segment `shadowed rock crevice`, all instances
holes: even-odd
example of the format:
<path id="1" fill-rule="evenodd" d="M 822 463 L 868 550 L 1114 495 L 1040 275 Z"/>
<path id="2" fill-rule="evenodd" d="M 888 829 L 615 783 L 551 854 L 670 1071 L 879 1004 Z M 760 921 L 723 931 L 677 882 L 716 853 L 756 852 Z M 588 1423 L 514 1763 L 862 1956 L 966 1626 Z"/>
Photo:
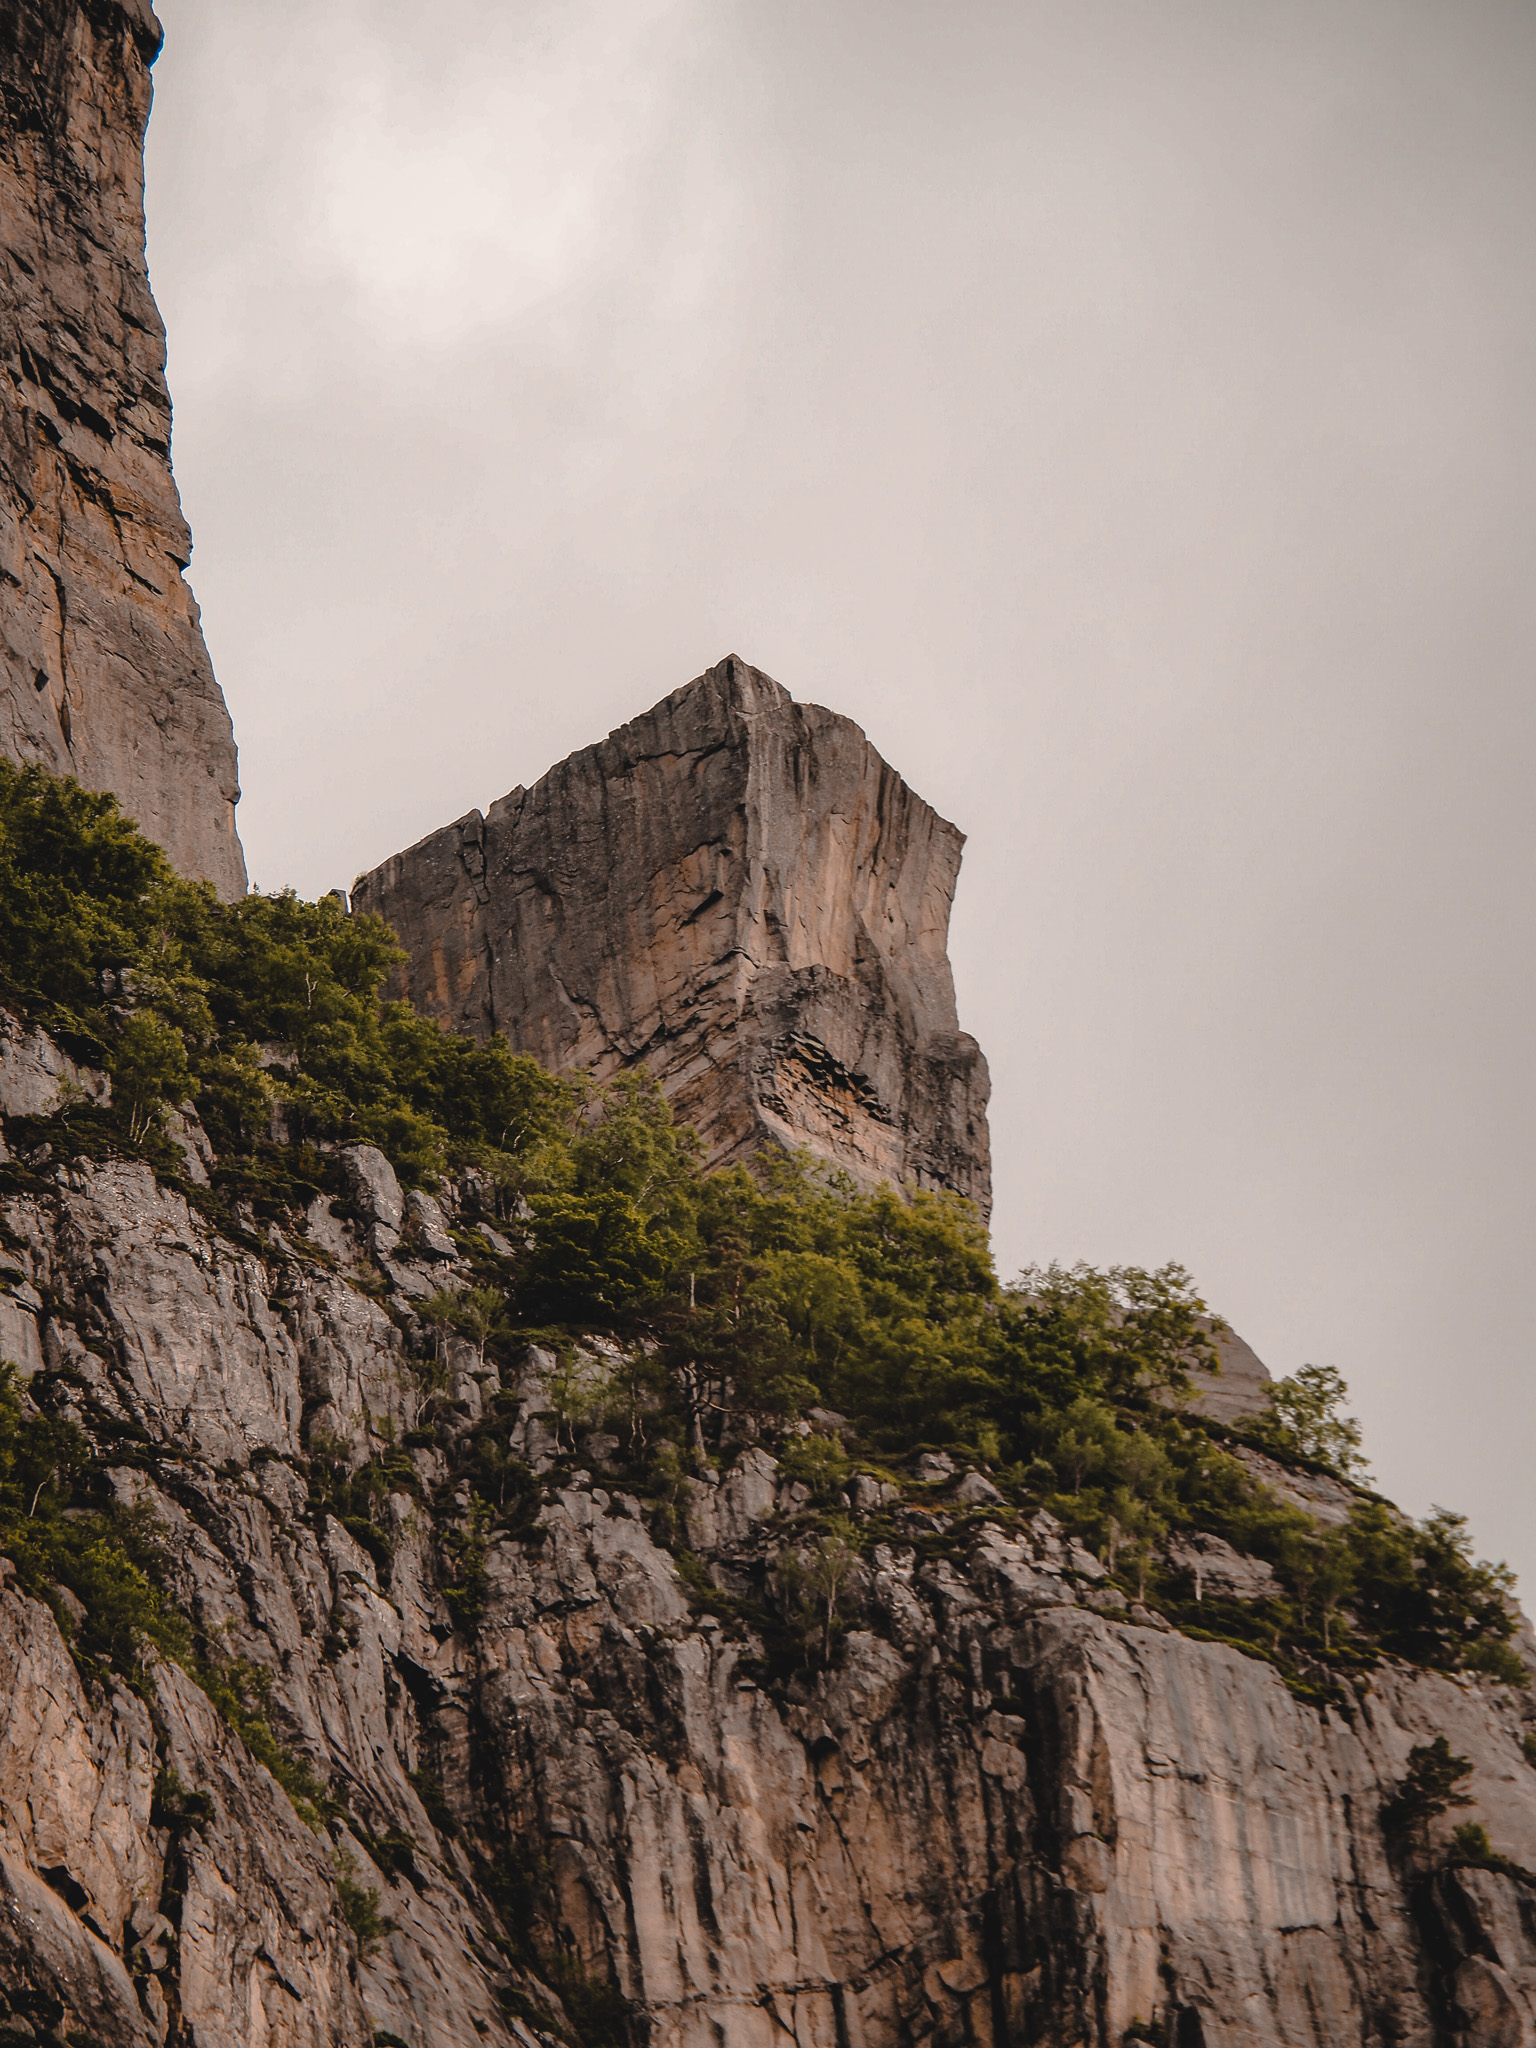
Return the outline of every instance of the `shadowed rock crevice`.
<path id="1" fill-rule="evenodd" d="M 483 1037 L 495 1030 L 554 1069 L 583 1068 L 601 1078 L 643 1062 L 719 1164 L 747 1156 L 765 1142 L 807 1147 L 857 1177 L 954 1190 L 990 1206 L 986 1061 L 959 1025 L 945 940 L 964 838 L 906 786 L 849 719 L 794 700 L 773 680 L 731 656 L 646 714 L 480 813 L 473 812 L 358 879 L 353 904 L 386 917 L 410 954 L 393 988 L 442 1021 Z"/>

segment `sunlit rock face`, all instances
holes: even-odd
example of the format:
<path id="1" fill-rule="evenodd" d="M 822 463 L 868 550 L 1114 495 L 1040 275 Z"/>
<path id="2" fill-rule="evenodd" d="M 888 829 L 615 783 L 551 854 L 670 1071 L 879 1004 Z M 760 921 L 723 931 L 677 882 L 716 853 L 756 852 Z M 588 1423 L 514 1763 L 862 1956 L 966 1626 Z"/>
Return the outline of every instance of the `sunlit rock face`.
<path id="1" fill-rule="evenodd" d="M 644 1063 L 718 1163 L 742 1157 L 768 1142 L 805 1147 L 862 1179 L 955 1190 L 987 1209 L 990 1197 L 986 1062 L 974 1040 L 960 1031 L 945 941 L 964 836 L 915 795 L 848 718 L 794 700 L 773 680 L 732 656 L 599 744 L 573 755 L 536 783 L 448 826 L 358 880 L 353 907 L 382 913 L 409 952 L 394 989 L 446 1023 L 485 1037 L 496 1031 L 555 1069 L 582 1068 L 603 1078 Z"/>
<path id="2" fill-rule="evenodd" d="M 210 879 L 225 898 L 244 893 L 246 872 L 236 831 L 237 769 L 231 722 L 204 647 L 197 607 L 183 575 L 192 548 L 170 467 L 171 408 L 164 376 L 165 334 L 149 288 L 145 257 L 142 145 L 160 29 L 146 0 L 7 0 L 0 8 L 0 207 L 5 255 L 0 274 L 0 752 L 114 793 L 181 871 Z"/>

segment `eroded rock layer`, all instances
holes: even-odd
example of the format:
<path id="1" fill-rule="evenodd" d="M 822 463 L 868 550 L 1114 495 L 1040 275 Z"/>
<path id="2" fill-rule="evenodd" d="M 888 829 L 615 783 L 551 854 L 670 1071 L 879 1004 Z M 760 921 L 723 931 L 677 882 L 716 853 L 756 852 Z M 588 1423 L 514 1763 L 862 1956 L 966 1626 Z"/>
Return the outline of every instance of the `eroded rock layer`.
<path id="1" fill-rule="evenodd" d="M 767 1140 L 805 1146 L 862 1178 L 953 1189 L 988 1207 L 987 1066 L 974 1040 L 959 1030 L 945 940 L 963 837 L 908 788 L 849 719 L 795 701 L 776 683 L 732 656 L 643 716 L 491 806 L 468 815 L 357 880 L 353 907 L 384 915 L 410 954 L 395 989 L 444 1022 L 483 1036 L 497 1031 L 550 1066 L 608 1075 L 643 1062 L 719 1163 L 746 1155 Z"/>
<path id="2" fill-rule="evenodd" d="M 990 1489 L 941 1459 L 921 1459 L 916 1483 L 857 1480 L 848 1512 L 883 1529 L 846 1587 L 851 1629 L 834 1668 L 777 1676 L 730 1600 L 771 1597 L 807 1494 L 756 1444 L 683 1490 L 671 1511 L 602 1472 L 615 1439 L 590 1438 L 580 1470 L 551 1430 L 549 1356 L 497 1367 L 455 1338 L 436 1367 L 409 1304 L 463 1274 L 472 1192 L 412 1211 L 377 1154 L 359 1154 L 310 1213 L 313 1253 L 225 1238 L 138 1162 L 81 1160 L 9 1170 L 1 1207 L 11 1352 L 32 1361 L 32 1395 L 93 1431 L 118 1498 L 149 1506 L 165 1533 L 175 1594 L 210 1642 L 268 1674 L 273 1728 L 330 1786 L 330 1828 L 311 1827 L 181 1669 L 161 1662 L 141 1691 L 76 1670 L 50 1609 L 0 1581 L 0 2025 L 141 2048 L 365 2048 L 376 2034 L 412 2048 L 558 2047 L 562 1999 L 581 2039 L 676 2048 L 984 2048 L 1154 2041 L 1217 2048 L 1495 2048 L 1536 2030 L 1536 1939 L 1522 1864 L 1536 1867 L 1536 1775 L 1522 1747 L 1528 1705 L 1501 1686 L 1382 1666 L 1347 1711 L 1304 1704 L 1263 1661 L 1181 1635 L 1107 1585 L 1103 1566 L 1050 1522 L 966 1517 Z M 1474 1766 L 1460 1818 L 1487 1823 L 1507 1863 L 1404 1880 L 1380 1823 L 1412 1747 L 1442 1734 Z M 492 1416 L 498 1438 L 544 1477 L 520 1524 L 483 1538 L 473 1602 L 464 1593 L 477 1522 L 455 1461 Z M 362 1543 L 315 1487 L 324 1466 L 372 1459 L 390 1474 Z M 389 1924 L 356 1938 L 336 1896 L 347 1872 Z M 1238 1597 L 1258 1565 L 1218 1546 L 1203 1568 Z"/>
<path id="3" fill-rule="evenodd" d="M 195 602 L 183 577 L 192 546 L 171 472 L 164 332 L 149 287 L 145 258 L 142 145 L 160 29 L 147 0 L 5 0 L 0 6 L 0 212 L 4 221 L 4 261 L 0 276 L 0 752 L 114 793 L 181 871 L 210 879 L 226 898 L 243 893 L 246 877 L 233 815 L 238 792 L 232 725 L 204 646 Z"/>

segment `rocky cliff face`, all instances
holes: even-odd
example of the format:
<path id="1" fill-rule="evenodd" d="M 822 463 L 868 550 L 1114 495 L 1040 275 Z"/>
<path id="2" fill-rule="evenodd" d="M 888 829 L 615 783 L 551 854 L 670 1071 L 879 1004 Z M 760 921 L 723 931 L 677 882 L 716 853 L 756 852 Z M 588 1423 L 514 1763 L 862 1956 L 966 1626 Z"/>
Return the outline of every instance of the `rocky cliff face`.
<path id="1" fill-rule="evenodd" d="M 171 474 L 164 335 L 145 272 L 142 141 L 150 103 L 149 69 L 161 37 L 148 0 L 8 0 L 0 9 L 0 196 L 5 249 L 0 281 L 0 752 L 113 792 L 182 872 L 208 877 L 226 898 L 243 893 L 246 878 L 233 815 L 238 793 L 233 731 L 201 637 L 197 608 L 183 576 L 192 547 Z"/>
<path id="2" fill-rule="evenodd" d="M 989 1207 L 988 1070 L 976 1042 L 959 1030 L 945 940 L 963 837 L 909 790 L 847 718 L 794 702 L 777 683 L 732 657 L 599 744 L 390 860 L 355 883 L 354 907 L 383 914 L 410 954 L 395 986 L 423 1011 L 479 1036 L 498 1031 L 554 1069 L 581 1067 L 601 1078 L 643 1062 L 718 1163 L 746 1156 L 766 1141 L 805 1146 L 859 1177 L 953 1189 Z"/>
<path id="3" fill-rule="evenodd" d="M 37 1029 L 0 1014 L 0 1351 L 23 1387 L 4 1401 L 0 1482 L 24 1421 L 49 1448 L 42 1486 L 11 1515 L 0 1588 L 0 2042 L 98 2048 L 1005 2048 L 1519 2048 L 1536 2034 L 1536 1754 L 1529 1701 L 1503 1685 L 1380 1662 L 1358 1690 L 1315 1705 L 1266 1661 L 1136 1604 L 1049 1515 L 1009 1508 L 986 1475 L 924 1452 L 905 1471 L 852 1467 L 830 1549 L 788 1436 L 732 1439 L 700 1477 L 578 1426 L 573 1388 L 650 1364 L 645 1347 L 480 1345 L 449 1333 L 441 1303 L 515 1294 L 521 1208 L 473 1173 L 409 1193 L 371 1146 L 289 1148 L 279 1200 L 271 1146 L 220 1170 L 194 1117 L 167 1116 L 177 1166 L 158 1175 L 97 1117 L 111 1088 Z M 856 1174 L 988 1196 L 985 1063 L 957 1027 L 944 938 L 961 842 L 842 721 L 731 660 L 603 743 L 364 878 L 357 901 L 390 917 L 411 950 L 402 986 L 444 1020 L 603 1076 L 643 1061 L 722 1160 L 768 1139 L 805 1144 Z M 115 790 L 181 866 L 240 891 L 232 745 L 184 583 L 186 539 L 169 476 L 160 330 L 143 276 L 138 148 L 158 30 L 144 0 L 12 0 L 0 9 L 6 269 L 2 747 Z M 37 1501 L 72 1460 L 64 1536 L 110 1504 L 156 1532 L 168 1594 L 191 1633 L 140 1663 L 91 1655 L 80 1597 L 26 1561 Z M 1497 1856 L 1407 1856 L 1381 1826 L 1415 1746 L 1443 1736 L 1472 1766 L 1462 1818 L 1487 1825 Z M 1185 1529 L 1163 1561 L 1229 1607 L 1273 1590 L 1271 1564 Z M 1325 1528 L 1350 1510 L 1346 1486 L 1248 1453 L 1250 1470 Z M 1198 1401 L 1218 1426 L 1263 1402 L 1264 1368 L 1234 1341 Z M 835 1656 L 784 1652 L 820 1599 L 843 1617 Z"/>
<path id="4" fill-rule="evenodd" d="M 0 1578 L 0 1993 L 7 2037 L 250 2048 L 531 2042 L 649 2040 L 655 2048 L 1191 2043 L 1213 2048 L 1521 2043 L 1536 2038 L 1536 1895 L 1512 1866 L 1536 1864 L 1536 1774 L 1521 1748 L 1529 1707 L 1502 1687 L 1384 1666 L 1349 1711 L 1304 1705 L 1265 1662 L 1169 1631 L 1049 1521 L 994 1515 L 986 1482 L 926 1457 L 908 1482 L 858 1479 L 848 1502 L 868 1541 L 845 1592 L 853 1622 L 834 1669 L 785 1672 L 745 1616 L 783 1595 L 806 1495 L 760 1443 L 664 1502 L 604 1476 L 615 1439 L 560 1442 L 550 1409 L 555 1359 L 534 1349 L 502 1369 L 422 1326 L 415 1304 L 487 1256 L 472 1183 L 409 1201 L 368 1147 L 339 1156 L 300 1233 L 249 1220 L 237 1243 L 138 1161 L 45 1157 L 38 1122 L 12 1117 L 0 1187 L 6 1273 L 0 1347 L 27 1367 L 33 1400 L 90 1431 L 110 1490 L 151 1510 L 165 1531 L 175 1595 L 209 1641 L 269 1675 L 272 1726 L 330 1787 L 330 1825 L 307 1823 L 182 1670 L 161 1661 L 138 1694 L 111 1677 L 81 1678 L 49 1609 Z M 1511 1865 L 1404 1881 L 1379 1821 L 1413 1746 L 1443 1733 L 1475 1766 L 1467 1817 L 1484 1819 Z M 541 1475 L 517 1527 L 482 1536 L 459 1460 L 485 1432 Z M 369 1461 L 386 1474 L 365 1545 L 314 1486 L 317 1470 Z M 337 1877 L 377 1893 L 386 1928 L 360 1944 L 339 1908 Z M 1237 1592 L 1264 1566 L 1213 1552 L 1206 1569 Z"/>

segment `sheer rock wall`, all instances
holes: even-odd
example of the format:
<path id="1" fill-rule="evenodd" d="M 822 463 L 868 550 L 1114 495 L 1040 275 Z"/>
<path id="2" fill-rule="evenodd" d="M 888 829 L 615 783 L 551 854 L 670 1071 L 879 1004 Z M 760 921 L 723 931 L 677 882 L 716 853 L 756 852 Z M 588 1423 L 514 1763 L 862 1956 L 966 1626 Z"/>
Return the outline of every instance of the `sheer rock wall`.
<path id="1" fill-rule="evenodd" d="M 114 793 L 181 871 L 210 879 L 225 898 L 243 894 L 246 876 L 233 813 L 239 790 L 232 727 L 202 639 L 197 607 L 183 576 L 192 545 L 170 469 L 171 406 L 164 376 L 165 334 L 150 291 L 145 262 L 142 144 L 160 30 L 147 0 L 4 0 L 0 7 L 0 213 L 5 225 L 0 273 L 0 752 Z"/>
<path id="2" fill-rule="evenodd" d="M 565 760 L 539 782 L 447 827 L 357 880 L 353 907 L 383 914 L 410 954 L 394 985 L 424 1011 L 481 1037 L 497 1031 L 553 1068 L 579 1067 L 603 1077 L 643 1062 L 721 1164 L 769 1142 L 806 1146 L 861 1178 L 952 1189 L 990 1206 L 986 1064 L 974 1040 L 959 1030 L 945 940 L 963 837 L 908 788 L 849 719 L 792 700 L 778 684 L 732 656 L 604 741 Z"/>
<path id="3" fill-rule="evenodd" d="M 181 1671 L 160 1665 L 143 1699 L 114 1682 L 82 1683 L 48 1609 L 0 1582 L 0 2006 L 102 2042 L 230 2048 L 365 2048 L 377 2028 L 416 2048 L 556 2040 L 559 1987 L 607 1986 L 651 2048 L 962 2048 L 1159 2041 L 1216 2048 L 1503 2048 L 1536 2030 L 1536 1892 L 1497 1870 L 1446 1871 L 1409 1894 L 1387 1853 L 1378 1816 L 1414 1745 L 1442 1733 L 1475 1764 L 1470 1807 L 1508 1858 L 1536 1867 L 1536 1774 L 1519 1747 L 1530 1706 L 1501 1687 L 1386 1667 L 1349 1715 L 1302 1704 L 1264 1662 L 1174 1633 L 1103 1586 L 1102 1568 L 1049 1524 L 977 1527 L 942 1555 L 931 1544 L 968 1495 L 953 1478 L 918 1488 L 847 1590 L 857 1617 L 838 1668 L 787 1683 L 765 1670 L 759 1642 L 703 1610 L 662 1542 L 654 1508 L 602 1473 L 608 1439 L 590 1441 L 587 1471 L 555 1464 L 544 1356 L 500 1372 L 455 1338 L 437 1390 L 411 1302 L 463 1279 L 470 1196 L 447 1194 L 453 1235 L 395 1201 L 375 1154 L 309 1217 L 324 1262 L 276 1231 L 234 1244 L 136 1162 L 12 1163 L 0 1184 L 8 1312 L 38 1400 L 92 1429 L 118 1497 L 147 1504 L 166 1528 L 176 1597 L 212 1640 L 270 1673 L 276 1732 L 321 1774 L 351 1816 L 317 1836 Z M 682 1499 L 687 1544 L 722 1586 L 764 1597 L 803 1496 L 758 1446 Z M 545 1474 L 534 1522 L 489 1541 L 478 1615 L 449 1600 L 473 1523 L 448 1481 L 458 1439 L 494 1411 L 507 1448 Z M 310 1457 L 403 1455 L 412 1474 L 376 1511 L 393 1553 L 380 1560 L 308 1492 Z M 338 1856 L 393 1924 L 361 1949 L 338 1908 Z M 854 1488 L 854 1514 L 880 1511 L 874 1483 Z"/>

